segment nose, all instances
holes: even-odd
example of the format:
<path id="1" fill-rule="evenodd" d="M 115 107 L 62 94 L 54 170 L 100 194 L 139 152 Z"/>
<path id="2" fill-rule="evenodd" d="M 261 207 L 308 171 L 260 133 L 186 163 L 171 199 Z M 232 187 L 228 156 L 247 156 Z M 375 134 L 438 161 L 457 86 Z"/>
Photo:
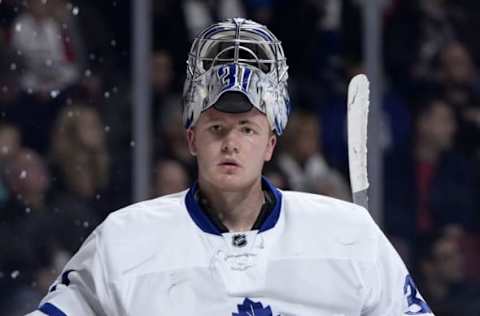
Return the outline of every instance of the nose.
<path id="1" fill-rule="evenodd" d="M 233 131 L 230 131 L 230 132 L 226 134 L 223 141 L 221 150 L 222 152 L 227 154 L 234 153 L 238 153 L 239 151 L 239 145 L 237 140 L 236 139 Z"/>

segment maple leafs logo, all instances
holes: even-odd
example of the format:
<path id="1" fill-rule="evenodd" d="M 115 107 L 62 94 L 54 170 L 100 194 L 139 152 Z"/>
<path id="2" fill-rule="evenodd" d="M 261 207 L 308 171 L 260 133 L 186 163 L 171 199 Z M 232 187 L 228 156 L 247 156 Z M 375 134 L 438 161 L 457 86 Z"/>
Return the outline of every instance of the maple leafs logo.
<path id="1" fill-rule="evenodd" d="M 237 305 L 238 309 L 238 313 L 232 313 L 232 316 L 273 316 L 270 306 L 268 306 L 264 308 L 262 304 L 262 303 L 253 301 L 246 297 L 241 305 Z"/>

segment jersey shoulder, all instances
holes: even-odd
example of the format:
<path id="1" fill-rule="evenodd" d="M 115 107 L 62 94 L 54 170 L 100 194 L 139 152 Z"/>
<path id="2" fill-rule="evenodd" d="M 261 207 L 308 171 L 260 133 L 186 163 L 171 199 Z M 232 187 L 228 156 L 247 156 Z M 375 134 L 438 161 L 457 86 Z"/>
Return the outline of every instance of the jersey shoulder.
<path id="1" fill-rule="evenodd" d="M 142 231 L 147 227 L 153 224 L 158 225 L 157 221 L 161 222 L 176 219 L 177 219 L 186 213 L 181 211 L 185 209 L 185 201 L 186 191 L 180 192 L 132 204 L 109 214 L 103 225 L 116 226 L 130 230 L 141 227 Z"/>
<path id="2" fill-rule="evenodd" d="M 168 258 L 170 253 L 177 253 L 186 251 L 183 240 L 188 240 L 191 235 L 195 233 L 195 227 L 190 219 L 185 206 L 185 199 L 186 191 L 133 204 L 110 214 L 106 219 L 94 232 L 97 239 L 97 248 L 112 274 L 122 274 L 137 267 L 141 267 L 145 270 L 146 266 L 153 265 L 157 257 Z"/>
<path id="3" fill-rule="evenodd" d="M 353 203 L 321 195 L 291 191 L 283 191 L 284 214 L 287 228 L 293 231 L 297 240 L 301 240 L 301 247 L 316 255 L 364 260 L 370 261 L 376 254 L 376 247 L 380 236 L 378 227 L 366 209 Z"/>
<path id="4" fill-rule="evenodd" d="M 342 226 L 355 225 L 371 225 L 372 221 L 369 213 L 365 208 L 350 202 L 322 195 L 303 192 L 291 191 L 282 191 L 287 212 L 302 213 L 303 216 L 312 216 L 321 218 L 323 222 L 335 220 L 343 222 Z"/>

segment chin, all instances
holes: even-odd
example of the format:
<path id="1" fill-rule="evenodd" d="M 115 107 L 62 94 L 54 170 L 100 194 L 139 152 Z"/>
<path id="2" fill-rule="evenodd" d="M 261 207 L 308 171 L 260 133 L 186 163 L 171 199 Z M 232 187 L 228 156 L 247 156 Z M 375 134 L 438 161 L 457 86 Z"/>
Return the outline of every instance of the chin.
<path id="1" fill-rule="evenodd" d="M 225 191 L 233 191 L 241 189 L 247 186 L 247 181 L 239 175 L 238 174 L 236 175 L 221 175 L 216 177 L 217 181 L 216 180 L 216 185 L 221 189 Z"/>
<path id="2" fill-rule="evenodd" d="M 213 180 L 213 184 L 220 190 L 230 192 L 243 190 L 251 185 L 252 181 L 249 181 L 246 177 L 239 174 L 220 174 L 215 176 Z"/>

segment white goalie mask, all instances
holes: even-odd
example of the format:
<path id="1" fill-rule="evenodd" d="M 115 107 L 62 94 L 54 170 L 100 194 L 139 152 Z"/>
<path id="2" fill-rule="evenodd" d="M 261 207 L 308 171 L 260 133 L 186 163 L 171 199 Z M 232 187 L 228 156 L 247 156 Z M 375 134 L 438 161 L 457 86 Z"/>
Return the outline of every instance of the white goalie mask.
<path id="1" fill-rule="evenodd" d="M 286 126 L 290 109 L 290 101 L 287 89 L 288 69 L 285 56 L 280 41 L 264 26 L 252 21 L 240 18 L 234 18 L 213 25 L 207 28 L 196 37 L 192 45 L 187 62 L 187 75 L 185 83 L 183 96 L 184 100 L 183 119 L 186 128 L 193 127 L 202 112 L 213 106 L 219 110 L 232 113 L 248 111 L 252 106 L 265 114 L 272 128 L 280 136 Z"/>

